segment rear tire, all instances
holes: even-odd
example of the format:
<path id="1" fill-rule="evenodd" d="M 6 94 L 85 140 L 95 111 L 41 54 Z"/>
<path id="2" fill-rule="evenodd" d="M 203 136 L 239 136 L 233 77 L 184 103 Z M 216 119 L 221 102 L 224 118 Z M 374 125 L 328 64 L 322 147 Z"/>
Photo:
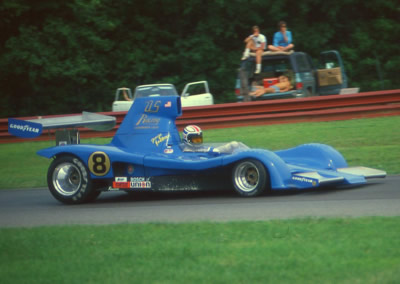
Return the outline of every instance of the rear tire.
<path id="1" fill-rule="evenodd" d="M 61 202 L 67 204 L 79 204 L 92 201 L 98 197 L 101 192 L 96 190 L 93 186 L 89 171 L 82 161 L 75 157 L 71 156 L 62 156 L 55 159 L 51 164 L 48 170 L 47 179 L 49 190 L 54 197 Z"/>
<path id="2" fill-rule="evenodd" d="M 269 184 L 269 177 L 267 172 L 264 166 L 260 161 L 252 159 L 248 159 L 238 162 L 234 167 L 232 173 L 232 179 L 235 190 L 242 196 L 247 197 L 251 197 L 258 196 L 265 192 Z"/>

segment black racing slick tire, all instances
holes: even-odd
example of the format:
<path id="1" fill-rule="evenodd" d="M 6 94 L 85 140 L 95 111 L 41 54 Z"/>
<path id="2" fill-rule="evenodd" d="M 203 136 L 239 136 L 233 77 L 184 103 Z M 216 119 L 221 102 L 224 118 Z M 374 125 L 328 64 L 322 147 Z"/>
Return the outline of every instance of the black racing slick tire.
<path id="1" fill-rule="evenodd" d="M 61 202 L 67 204 L 79 204 L 92 201 L 98 197 L 101 192 L 96 190 L 93 186 L 89 171 L 82 161 L 76 157 L 72 156 L 63 156 L 55 158 L 48 169 L 47 179 L 49 190 L 54 197 Z"/>
<path id="2" fill-rule="evenodd" d="M 247 159 L 239 162 L 235 164 L 233 168 L 232 175 L 232 179 L 234 188 L 239 195 L 246 197 L 253 197 L 258 196 L 265 192 L 269 186 L 269 176 L 267 171 L 264 166 L 260 161 L 253 159 Z"/>

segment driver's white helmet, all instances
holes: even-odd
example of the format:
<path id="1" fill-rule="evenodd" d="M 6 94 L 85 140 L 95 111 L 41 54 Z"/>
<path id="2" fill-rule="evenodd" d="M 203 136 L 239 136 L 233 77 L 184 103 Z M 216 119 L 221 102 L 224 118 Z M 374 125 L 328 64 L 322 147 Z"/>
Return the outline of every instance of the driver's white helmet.
<path id="1" fill-rule="evenodd" d="M 191 145 L 200 145 L 203 143 L 203 139 L 202 132 L 201 128 L 195 125 L 189 125 L 185 127 L 183 131 L 183 139 L 185 143 L 187 143 Z"/>

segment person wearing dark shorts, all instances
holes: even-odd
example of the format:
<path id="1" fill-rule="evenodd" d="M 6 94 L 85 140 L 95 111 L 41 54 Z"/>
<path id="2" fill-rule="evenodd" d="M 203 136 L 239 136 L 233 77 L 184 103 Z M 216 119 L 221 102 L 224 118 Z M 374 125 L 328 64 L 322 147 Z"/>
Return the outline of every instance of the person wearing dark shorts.
<path id="1" fill-rule="evenodd" d="M 290 78 L 286 75 L 283 75 L 279 76 L 279 82 L 273 85 L 266 88 L 262 86 L 257 86 L 255 90 L 250 93 L 250 96 L 257 97 L 261 96 L 268 93 L 273 93 L 286 92 L 292 89 L 293 87 L 290 81 Z"/>

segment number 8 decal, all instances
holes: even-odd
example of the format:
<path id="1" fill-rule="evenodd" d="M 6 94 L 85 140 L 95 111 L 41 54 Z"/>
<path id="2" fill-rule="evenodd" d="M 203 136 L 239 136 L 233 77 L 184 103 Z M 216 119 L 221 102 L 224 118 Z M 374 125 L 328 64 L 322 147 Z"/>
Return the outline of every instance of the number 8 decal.
<path id="1" fill-rule="evenodd" d="M 90 172 L 97 176 L 103 176 L 107 174 L 109 172 L 110 168 L 110 160 L 107 154 L 103 152 L 98 151 L 91 154 L 88 161 L 88 164 Z"/>

